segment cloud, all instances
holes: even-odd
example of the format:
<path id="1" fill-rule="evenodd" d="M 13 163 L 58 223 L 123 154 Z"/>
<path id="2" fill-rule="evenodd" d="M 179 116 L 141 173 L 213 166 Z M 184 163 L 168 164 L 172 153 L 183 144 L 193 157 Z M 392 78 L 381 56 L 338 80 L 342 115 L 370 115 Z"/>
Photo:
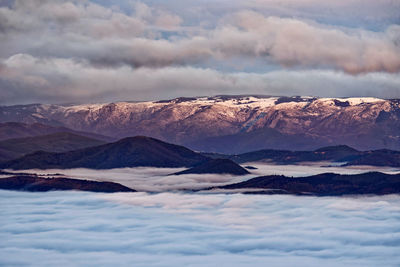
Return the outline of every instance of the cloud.
<path id="1" fill-rule="evenodd" d="M 146 68 L 132 69 L 127 66 L 123 66 L 112 68 L 99 68 L 89 64 L 69 59 L 39 58 L 24 54 L 18 54 L 3 61 L 0 70 L 0 101 L 4 104 L 41 102 L 50 103 L 63 103 L 70 102 L 79 103 L 130 100 L 147 100 L 168 99 L 173 97 L 226 94 L 242 94 L 291 95 L 309 95 L 333 97 L 342 96 L 371 96 L 387 98 L 393 98 L 400 97 L 400 77 L 395 74 L 377 73 L 355 76 L 328 70 L 296 71 L 272 71 L 265 73 L 222 72 L 207 68 L 183 67 Z"/>
<path id="2" fill-rule="evenodd" d="M 114 101 L 126 98 L 138 100 L 153 99 L 155 95 L 165 98 L 196 95 L 251 93 L 258 93 L 282 95 L 315 94 L 328 96 L 328 92 L 321 92 L 322 87 L 331 86 L 333 96 L 345 96 L 362 95 L 384 97 L 399 97 L 398 76 L 400 69 L 400 26 L 391 20 L 380 29 L 355 28 L 307 16 L 285 15 L 279 10 L 283 7 L 300 11 L 314 7 L 318 10 L 330 7 L 334 10 L 355 10 L 360 1 L 325 3 L 317 3 L 313 1 L 267 1 L 233 2 L 230 9 L 224 1 L 217 1 L 214 6 L 201 6 L 191 1 L 185 3 L 178 1 L 163 3 L 157 1 L 137 2 L 122 5 L 112 1 L 106 5 L 100 1 L 42 1 L 28 0 L 9 3 L 0 6 L 0 91 L 3 103 L 79 101 Z M 380 9 L 371 1 L 366 1 L 359 9 Z M 392 10 L 394 6 L 385 0 L 381 8 L 385 10 Z M 273 8 L 268 13 L 264 8 Z"/>
<path id="3" fill-rule="evenodd" d="M 400 70 L 400 50 L 398 42 L 400 31 L 399 25 L 392 25 L 382 32 L 331 26 L 305 20 L 264 15 L 253 11 L 239 11 L 225 16 L 212 28 L 196 32 L 186 31 L 179 16 L 164 10 L 150 7 L 142 3 L 136 3 L 133 14 L 126 14 L 122 11 L 114 10 L 89 2 L 82 4 L 60 1 L 54 2 L 40 1 L 32 12 L 32 1 L 17 1 L 13 9 L 2 7 L 0 11 L 4 38 L 9 45 L 4 48 L 1 54 L 8 57 L 18 53 L 28 53 L 34 56 L 70 58 L 89 61 L 93 64 L 109 66 L 124 64 L 134 67 L 157 67 L 182 65 L 205 64 L 211 59 L 221 61 L 232 58 L 242 58 L 246 60 L 261 59 L 267 64 L 278 64 L 284 67 L 331 68 L 353 74 L 373 72 L 386 72 L 395 73 Z M 33 44 L 22 40 L 33 36 L 39 36 Z M 162 37 L 166 30 L 174 30 L 167 38 Z M 21 47 L 16 48 L 10 44 L 18 42 Z M 15 29 L 20 29 L 21 33 L 15 33 Z"/>
<path id="4" fill-rule="evenodd" d="M 382 29 L 391 24 L 398 24 L 400 16 L 397 11 L 400 7 L 399 1 L 385 0 L 378 1 L 372 0 L 346 0 L 330 1 L 308 0 L 250 0 L 246 1 L 232 0 L 228 2 L 223 0 L 206 1 L 213 4 L 205 4 L 205 1 L 197 1 L 173 0 L 167 1 L 153 0 L 147 0 L 146 3 L 154 5 L 161 5 L 166 8 L 178 12 L 185 20 L 194 21 L 202 19 L 206 19 L 208 24 L 215 23 L 220 18 L 227 14 L 243 10 L 251 10 L 259 12 L 267 16 L 275 16 L 291 18 L 310 19 L 328 24 L 339 25 L 345 25 L 356 28 Z"/>
<path id="5" fill-rule="evenodd" d="M 121 168 L 106 170 L 97 170 L 81 168 L 71 169 L 57 169 L 41 170 L 35 169 L 23 171 L 38 174 L 49 174 L 60 173 L 68 177 L 79 179 L 92 179 L 100 181 L 110 181 L 122 184 L 139 191 L 154 192 L 158 192 L 184 190 L 196 190 L 240 182 L 256 177 L 266 175 L 283 175 L 295 177 L 314 175 L 322 173 L 331 172 L 343 174 L 355 174 L 364 173 L 367 171 L 376 171 L 393 174 L 400 172 L 400 168 L 380 167 L 352 166 L 346 167 L 324 167 L 316 164 L 308 165 L 291 165 L 287 166 L 268 164 L 260 162 L 245 163 L 258 168 L 251 171 L 251 174 L 243 176 L 237 176 L 213 174 L 201 174 L 169 175 L 183 170 L 186 168 L 157 168 L 149 167 Z"/>
<path id="6" fill-rule="evenodd" d="M 400 37 L 400 26 L 392 26 L 384 33 L 376 33 L 365 31 L 345 31 L 337 28 L 325 27 L 321 25 L 308 23 L 293 19 L 285 19 L 273 17 L 265 17 L 258 13 L 246 11 L 237 14 L 235 20 L 238 26 L 246 33 L 253 33 L 253 35 L 246 35 L 250 39 L 241 44 L 241 33 L 235 29 L 227 33 L 239 42 L 226 42 L 223 37 L 221 44 L 235 44 L 240 49 L 246 48 L 242 53 L 270 57 L 275 61 L 285 66 L 298 66 L 321 67 L 326 66 L 336 68 L 352 74 L 381 71 L 388 72 L 398 72 L 400 68 L 400 47 L 396 40 Z M 251 41 L 251 37 L 256 38 Z"/>
<path id="7" fill-rule="evenodd" d="M 396 196 L 357 198 L 324 198 L 285 196 L 274 196 L 206 194 L 176 194 L 172 193 L 150 194 L 145 193 L 95 194 L 72 192 L 27 193 L 23 192 L 0 191 L 2 222 L 0 226 L 0 235 L 5 242 L 0 243 L 0 265 L 28 265 L 32 266 L 53 265 L 105 265 L 166 266 L 265 266 L 266 262 L 274 266 L 291 266 L 295 265 L 314 266 L 397 266 L 400 262 L 398 253 L 399 237 L 399 222 L 396 217 L 399 212 L 400 198 Z"/>
<path id="8" fill-rule="evenodd" d="M 62 173 L 68 177 L 79 179 L 92 179 L 102 181 L 113 181 L 135 189 L 139 191 L 154 192 L 160 192 L 167 191 L 201 189 L 213 186 L 217 186 L 240 182 L 256 176 L 253 175 L 239 176 L 211 174 L 205 175 L 201 174 L 179 175 L 170 175 L 170 174 L 184 170 L 186 168 L 163 168 L 139 167 L 137 168 L 127 168 L 104 170 L 100 171 L 82 168 L 61 170 L 54 169 L 48 170 L 29 170 L 26 172 L 30 172 L 42 174 Z"/>

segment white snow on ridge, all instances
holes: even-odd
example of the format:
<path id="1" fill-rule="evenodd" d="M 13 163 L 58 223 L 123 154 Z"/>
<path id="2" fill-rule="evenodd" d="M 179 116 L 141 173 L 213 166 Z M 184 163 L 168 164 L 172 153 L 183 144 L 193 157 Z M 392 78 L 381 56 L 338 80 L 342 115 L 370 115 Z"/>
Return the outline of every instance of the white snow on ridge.
<path id="1" fill-rule="evenodd" d="M 321 98 L 317 100 L 324 102 L 325 102 L 337 100 L 341 102 L 347 102 L 350 104 L 348 105 L 355 106 L 360 104 L 369 103 L 374 103 L 384 101 L 386 100 L 372 97 L 351 97 L 349 98 Z"/>
<path id="2" fill-rule="evenodd" d="M 366 103 L 373 103 L 382 101 L 386 101 L 385 100 L 377 98 L 370 97 L 356 98 L 352 97 L 354 98 L 345 98 L 350 104 L 351 105 L 356 105 Z"/>
<path id="3" fill-rule="evenodd" d="M 238 98 L 232 98 L 214 97 L 210 98 L 206 97 L 200 97 L 181 101 L 160 102 L 154 101 L 132 102 L 115 102 L 119 109 L 125 110 L 129 110 L 133 107 L 137 106 L 150 107 L 155 107 L 173 104 L 180 105 L 197 105 L 204 106 L 219 105 L 227 107 L 236 108 L 246 107 L 253 108 L 266 108 L 276 106 L 283 108 L 294 108 L 304 106 L 314 97 L 306 96 L 301 97 L 304 101 L 299 102 L 294 99 L 290 102 L 290 98 L 283 103 L 275 104 L 279 97 L 266 97 L 245 96 Z M 334 105 L 334 100 L 337 100 L 341 102 L 348 102 L 350 106 L 354 106 L 366 103 L 376 103 L 386 100 L 372 97 L 351 97 L 349 98 L 318 98 L 317 101 L 329 105 Z M 60 111 L 67 113 L 83 111 L 90 111 L 94 112 L 98 111 L 105 106 L 111 103 L 100 103 L 98 104 L 86 104 L 67 106 L 57 106 Z M 42 109 L 47 110 L 51 107 L 47 105 L 42 105 Z"/>

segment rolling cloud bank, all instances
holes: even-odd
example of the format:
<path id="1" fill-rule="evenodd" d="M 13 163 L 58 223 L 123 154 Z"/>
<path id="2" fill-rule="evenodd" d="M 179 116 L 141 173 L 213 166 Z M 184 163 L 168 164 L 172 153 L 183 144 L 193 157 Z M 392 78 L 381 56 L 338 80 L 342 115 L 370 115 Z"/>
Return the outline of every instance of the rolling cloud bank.
<path id="1" fill-rule="evenodd" d="M 105 2 L 99 1 L 20 1 L 16 0 L 0 5 L 0 94 L 3 104 L 39 102 L 81 102 L 154 99 L 154 95 L 163 98 L 197 95 L 252 93 L 280 95 L 291 95 L 350 96 L 361 95 L 387 98 L 400 97 L 399 87 L 400 55 L 400 36 L 399 15 L 391 12 L 400 6 L 392 1 L 355 1 L 325 4 L 314 1 L 250 1 L 245 4 L 234 1 L 228 4 L 223 1 L 200 4 L 194 1 L 163 3 L 156 1 L 122 3 L 118 1 Z M 363 20 L 369 16 L 375 27 Z M 347 19 L 352 11 L 355 15 L 352 20 Z M 333 14 L 325 14 L 328 7 Z"/>
<path id="2" fill-rule="evenodd" d="M 182 266 L 265 266 L 266 261 L 270 265 L 291 266 L 300 262 L 304 266 L 397 266 L 400 262 L 398 251 L 400 240 L 399 208 L 400 200 L 399 196 L 350 198 L 275 196 L 204 194 L 188 194 L 166 193 L 154 194 L 140 193 L 96 194 L 72 192 L 29 193 L 23 192 L 1 191 L 1 216 L 0 237 L 4 242 L 0 242 L 0 265 L 108 265 L 163 266 L 167 265 Z"/>
<path id="3" fill-rule="evenodd" d="M 385 167 L 360 166 L 340 167 L 324 167 L 317 164 L 313 165 L 283 165 L 285 166 L 256 162 L 246 163 L 258 169 L 252 170 L 250 174 L 241 176 L 235 176 L 223 174 L 197 174 L 171 175 L 172 174 L 186 169 L 184 168 L 162 168 L 146 167 L 124 168 L 118 168 L 106 170 L 96 170 L 83 168 L 69 169 L 53 169 L 41 170 L 37 169 L 27 170 L 23 172 L 45 175 L 49 175 L 57 173 L 76 179 L 89 179 L 99 181 L 112 181 L 134 189 L 139 191 L 152 192 L 159 192 L 183 190 L 197 190 L 240 182 L 260 176 L 269 175 L 282 175 L 294 177 L 298 177 L 314 175 L 322 173 L 332 172 L 342 174 L 357 174 L 364 173 L 368 171 L 375 171 L 390 174 L 396 174 L 400 172 L 399 168 Z"/>

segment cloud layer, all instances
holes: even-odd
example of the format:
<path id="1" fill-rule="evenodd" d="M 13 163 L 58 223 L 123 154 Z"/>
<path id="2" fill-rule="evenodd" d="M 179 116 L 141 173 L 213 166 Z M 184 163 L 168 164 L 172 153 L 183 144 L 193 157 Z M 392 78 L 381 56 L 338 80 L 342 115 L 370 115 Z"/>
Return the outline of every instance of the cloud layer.
<path id="1" fill-rule="evenodd" d="M 400 76 L 396 74 L 372 73 L 360 76 L 354 76 L 327 70 L 290 71 L 278 70 L 262 73 L 234 72 L 223 72 L 208 68 L 183 67 L 141 68 L 134 70 L 127 66 L 122 66 L 114 68 L 99 68 L 80 62 L 68 59 L 42 59 L 33 57 L 26 54 L 18 54 L 6 60 L 0 68 L 0 103 L 4 105 L 21 103 L 25 104 L 34 103 L 81 103 L 111 101 L 147 100 L 169 99 L 173 97 L 186 96 L 207 96 L 221 94 L 254 94 L 277 95 L 310 95 L 330 97 L 374 96 L 384 98 L 400 98 Z"/>
<path id="2" fill-rule="evenodd" d="M 256 177 L 266 175 L 283 175 L 297 177 L 314 175 L 322 173 L 331 172 L 343 174 L 355 174 L 364 173 L 368 171 L 377 171 L 391 174 L 400 173 L 400 168 L 363 166 L 333 167 L 325 167 L 317 164 L 307 165 L 277 165 L 258 162 L 253 162 L 245 164 L 258 168 L 255 170 L 251 170 L 251 174 L 243 176 L 237 176 L 213 174 L 201 174 L 169 175 L 184 170 L 184 168 L 157 168 L 149 167 L 121 168 L 106 170 L 97 170 L 81 168 L 71 169 L 57 169 L 41 170 L 35 169 L 24 171 L 39 174 L 52 174 L 56 173 L 63 174 L 67 177 L 79 179 L 91 179 L 99 181 L 110 181 L 119 183 L 139 191 L 154 192 L 160 192 L 182 190 L 202 189 L 240 182 Z"/>
<path id="3" fill-rule="evenodd" d="M 0 265 L 27 265 L 32 266 L 55 265 L 83 265 L 156 266 L 265 266 L 266 262 L 275 266 L 291 266 L 300 264 L 306 266 L 397 266 L 400 262 L 398 251 L 400 240 L 399 208 L 400 198 L 396 196 L 357 198 L 321 198 L 288 196 L 208 195 L 163 193 L 159 194 L 134 193 L 120 194 L 93 194 L 69 192 L 28 193 L 22 192 L 0 191 L 1 213 L 0 237 L 0 261 Z"/>
<path id="4" fill-rule="evenodd" d="M 33 5 L 34 1 L 17 1 L 13 9 L 1 8 L 3 38 L 6 40 L 34 34 L 41 38 L 32 44 L 21 42 L 19 44 L 24 52 L 47 57 L 59 57 L 86 60 L 96 65 L 129 65 L 133 67 L 159 67 L 173 65 L 186 65 L 192 63 L 201 63 L 210 58 L 221 60 L 232 58 L 259 58 L 267 62 L 277 63 L 284 66 L 332 67 L 350 73 L 356 73 L 380 71 L 387 72 L 398 72 L 400 68 L 400 48 L 398 44 L 400 37 L 400 25 L 390 25 L 386 31 L 380 33 L 364 30 L 354 30 L 328 26 L 306 21 L 264 15 L 253 11 L 241 11 L 227 16 L 218 23 L 216 27 L 205 32 L 197 32 L 181 34 L 174 31 L 175 36 L 167 38 L 159 38 L 163 30 L 179 27 L 182 21 L 177 15 L 155 10 L 142 3 L 136 3 L 135 13 L 130 15 L 108 9 L 92 3 L 82 4 L 57 1 L 41 1 Z M 10 55 L 11 51 L 1 53 Z M 150 30 L 153 26 L 157 30 Z M 48 29 L 44 33 L 43 28 Z"/>
<path id="5" fill-rule="evenodd" d="M 394 1 L 384 1 L 378 5 L 370 1 L 341 1 L 329 4 L 312 1 L 250 1 L 245 4 L 233 1 L 231 8 L 226 8 L 228 3 L 218 0 L 213 8 L 196 4 L 196 1 L 161 3 L 157 1 L 135 2 L 125 5 L 112 2 L 106 5 L 100 1 L 62 1 L 16 0 L 0 7 L 0 95 L 5 103 L 21 103 L 26 95 L 26 101 L 46 102 L 103 100 L 110 101 L 123 98 L 150 99 L 157 95 L 169 97 L 219 93 L 256 93 L 288 95 L 304 91 L 310 95 L 316 92 L 325 97 L 332 91 L 328 88 L 321 91 L 322 85 L 332 82 L 338 85 L 331 94 L 346 96 L 340 90 L 344 86 L 348 94 L 399 97 L 398 82 L 400 67 L 400 26 L 394 22 L 399 17 L 388 12 L 398 6 Z M 358 9 L 387 22 L 379 29 L 372 29 L 367 25 L 355 28 L 334 21 L 322 12 L 327 8 L 344 13 Z M 186 13 L 197 9 L 202 15 L 190 18 Z M 316 77 L 315 72 L 322 72 L 321 81 L 309 82 Z M 290 82 L 293 76 L 298 76 L 295 89 Z M 370 84 L 369 88 L 362 91 L 363 83 Z M 319 12 L 322 18 L 313 16 Z"/>

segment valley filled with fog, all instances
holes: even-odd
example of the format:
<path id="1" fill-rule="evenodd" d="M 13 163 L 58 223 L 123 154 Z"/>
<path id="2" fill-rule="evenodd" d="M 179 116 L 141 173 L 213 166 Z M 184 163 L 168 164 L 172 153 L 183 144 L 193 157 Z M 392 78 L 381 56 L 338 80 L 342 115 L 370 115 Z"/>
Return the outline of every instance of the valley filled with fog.
<path id="1" fill-rule="evenodd" d="M 0 265 L 5 266 L 71 266 L 80 265 L 103 266 L 111 265 L 126 266 L 267 266 L 312 266 L 398 266 L 400 262 L 398 250 L 400 243 L 400 195 L 374 197 L 305 197 L 282 195 L 205 194 L 160 193 L 154 194 L 141 192 L 135 193 L 117 193 L 51 192 L 33 193 L 0 190 L 1 207 L 0 244 Z"/>
<path id="2" fill-rule="evenodd" d="M 170 175 L 186 169 L 184 168 L 161 168 L 147 167 L 125 168 L 102 170 L 87 169 L 83 168 L 69 169 L 57 169 L 41 170 L 35 169 L 22 171 L 27 173 L 46 174 L 62 174 L 68 177 L 79 179 L 88 179 L 100 181 L 110 181 L 119 183 L 139 191 L 154 192 L 160 192 L 178 190 L 197 190 L 210 187 L 218 186 L 240 182 L 259 176 L 268 175 L 283 175 L 296 177 L 314 175 L 327 172 L 332 172 L 342 174 L 357 174 L 372 171 L 377 171 L 390 174 L 400 173 L 400 169 L 391 167 L 357 166 L 342 167 L 338 166 L 327 167 L 333 163 L 327 162 L 318 162 L 314 163 L 297 165 L 277 165 L 259 162 L 249 162 L 241 166 L 252 166 L 258 169 L 253 170 L 248 170 L 252 173 L 242 176 L 238 176 L 215 174 L 198 174 Z"/>
<path id="3" fill-rule="evenodd" d="M 76 265 L 92 265 L 101 266 L 113 264 L 125 266 L 266 266 L 292 266 L 301 261 L 301 266 L 398 266 L 400 262 L 398 251 L 400 244 L 400 195 L 375 196 L 323 197 L 274 195 L 222 194 L 217 191 L 192 193 L 177 190 L 188 189 L 200 189 L 243 181 L 260 175 L 281 174 L 295 177 L 327 172 L 354 174 L 369 171 L 379 171 L 389 173 L 398 173 L 400 169 L 359 166 L 355 167 L 325 167 L 328 163 L 305 165 L 272 165 L 264 163 L 245 164 L 258 168 L 248 175 L 238 176 L 207 174 L 169 175 L 184 168 L 152 168 L 146 167 L 103 170 L 75 169 L 30 170 L 26 171 L 43 175 L 56 173 L 75 178 L 117 182 L 143 192 L 127 193 L 97 193 L 56 191 L 32 193 L 0 190 L 1 212 L 0 238 L 8 242 L 0 242 L 0 265 L 51 265 L 55 266 Z"/>

